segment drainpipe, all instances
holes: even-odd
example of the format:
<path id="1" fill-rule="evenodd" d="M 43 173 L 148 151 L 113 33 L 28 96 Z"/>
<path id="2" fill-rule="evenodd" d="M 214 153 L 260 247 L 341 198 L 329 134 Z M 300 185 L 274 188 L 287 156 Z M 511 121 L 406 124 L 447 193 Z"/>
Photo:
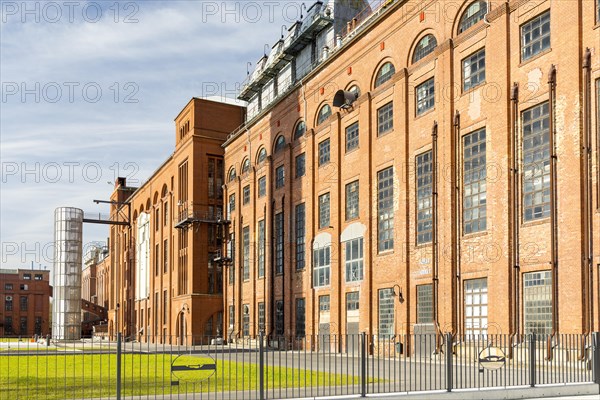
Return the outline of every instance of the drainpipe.
<path id="1" fill-rule="evenodd" d="M 433 312 L 434 326 L 436 333 L 436 354 L 440 354 L 441 346 L 440 339 L 443 338 L 439 325 L 438 288 L 439 290 L 438 261 L 438 184 L 437 180 L 438 156 L 438 124 L 435 120 L 432 130 L 432 211 L 433 215 L 432 222 L 432 255 L 433 271 L 432 275 L 433 293 Z"/>
<path id="2" fill-rule="evenodd" d="M 584 181 L 582 187 L 582 208 L 583 250 L 582 259 L 583 263 L 582 268 L 587 282 L 584 283 L 583 291 L 587 296 L 587 304 L 583 306 L 587 313 L 587 317 L 584 321 L 584 334 L 591 332 L 594 326 L 593 303 L 593 205 L 592 193 L 593 191 L 592 174 L 592 130 L 591 123 L 592 119 L 591 110 L 591 50 L 587 48 L 583 57 L 583 71 L 584 75 L 583 90 L 583 153 L 581 158 L 584 177 Z"/>
<path id="3" fill-rule="evenodd" d="M 454 180 L 455 202 L 454 206 L 455 220 L 455 229 L 454 233 L 456 242 L 455 249 L 455 300 L 456 308 L 454 322 L 454 333 L 457 334 L 462 331 L 462 316 L 461 312 L 462 308 L 461 299 L 461 236 L 462 228 L 460 183 L 460 163 L 461 159 L 460 148 L 460 114 L 457 109 L 455 113 L 453 128 L 454 126 L 454 147 L 455 151 L 454 166 Z"/>
<path id="4" fill-rule="evenodd" d="M 555 112 L 556 90 L 556 69 L 555 65 L 551 65 L 548 76 L 549 94 L 549 143 L 551 156 L 550 157 L 550 189 L 551 193 L 550 200 L 551 245 L 552 289 L 552 331 L 547 343 L 547 361 L 553 360 L 552 347 L 552 342 L 559 330 L 558 309 L 558 254 L 557 231 L 557 158 L 555 142 Z"/>
<path id="5" fill-rule="evenodd" d="M 520 225 L 519 190 L 518 180 L 519 173 L 518 150 L 518 114 L 519 88 L 517 83 L 514 83 L 511 90 L 510 139 L 510 194 L 509 198 L 510 216 L 510 261 L 511 285 L 512 299 L 509 299 L 511 303 L 511 327 L 510 334 L 514 336 L 520 333 L 519 303 L 520 295 L 519 290 L 520 276 L 519 247 L 520 249 L 519 232 Z"/>

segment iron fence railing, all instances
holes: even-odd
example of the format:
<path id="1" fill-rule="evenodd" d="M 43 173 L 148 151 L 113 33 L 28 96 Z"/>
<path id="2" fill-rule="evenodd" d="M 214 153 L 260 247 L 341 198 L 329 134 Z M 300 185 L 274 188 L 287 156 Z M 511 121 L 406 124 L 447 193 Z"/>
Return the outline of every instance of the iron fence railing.
<path id="1" fill-rule="evenodd" d="M 276 399 L 339 396 L 363 396 L 373 394 L 535 386 L 551 384 L 592 383 L 600 384 L 600 333 L 589 335 L 556 335 L 552 337 L 495 335 L 449 335 L 421 334 L 380 337 L 363 334 L 347 335 L 332 334 L 297 337 L 268 337 L 246 338 L 230 343 L 214 337 L 138 337 L 138 341 L 113 340 L 97 338 L 66 342 L 41 338 L 37 340 L 12 338 L 0 339 L 0 399 L 106 399 L 110 398 L 251 399 Z"/>

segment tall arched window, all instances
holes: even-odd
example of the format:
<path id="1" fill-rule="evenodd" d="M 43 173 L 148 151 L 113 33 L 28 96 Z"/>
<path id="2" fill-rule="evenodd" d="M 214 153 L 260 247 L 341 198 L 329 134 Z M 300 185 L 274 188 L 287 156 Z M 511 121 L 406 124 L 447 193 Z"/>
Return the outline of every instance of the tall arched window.
<path id="1" fill-rule="evenodd" d="M 375 81 L 375 88 L 379 87 L 379 86 L 388 81 L 392 78 L 395 73 L 395 69 L 394 65 L 390 62 L 386 62 L 379 70 Z"/>
<path id="2" fill-rule="evenodd" d="M 294 138 L 295 140 L 299 138 L 304 136 L 306 131 L 306 125 L 304 121 L 300 121 L 296 126 L 294 133 Z"/>
<path id="3" fill-rule="evenodd" d="M 460 20 L 459 25 L 458 33 L 462 33 L 478 22 L 482 20 L 487 13 L 487 2 L 484 0 L 476 0 L 467 7 Z"/>
<path id="4" fill-rule="evenodd" d="M 229 173 L 228 176 L 228 181 L 230 182 L 236 179 L 236 173 L 235 168 L 231 168 Z"/>
<path id="5" fill-rule="evenodd" d="M 257 164 L 260 164 L 266 160 L 267 154 L 266 150 L 265 148 L 261 148 L 258 153 L 257 158 Z"/>
<path id="6" fill-rule="evenodd" d="M 245 159 L 242 164 L 242 174 L 245 174 L 249 172 L 250 168 L 250 161 L 249 159 Z"/>
<path id="7" fill-rule="evenodd" d="M 275 142 L 274 151 L 276 153 L 284 149 L 286 143 L 283 135 L 279 135 L 281 136 L 278 136 Z"/>
<path id="8" fill-rule="evenodd" d="M 428 34 L 421 39 L 420 40 L 415 48 L 413 55 L 412 62 L 414 63 L 420 60 L 428 55 L 433 52 L 437 45 L 437 40 L 432 34 Z"/>
<path id="9" fill-rule="evenodd" d="M 330 117 L 332 112 L 331 107 L 327 104 L 326 104 L 320 109 L 317 120 L 317 125 L 320 125 Z"/>

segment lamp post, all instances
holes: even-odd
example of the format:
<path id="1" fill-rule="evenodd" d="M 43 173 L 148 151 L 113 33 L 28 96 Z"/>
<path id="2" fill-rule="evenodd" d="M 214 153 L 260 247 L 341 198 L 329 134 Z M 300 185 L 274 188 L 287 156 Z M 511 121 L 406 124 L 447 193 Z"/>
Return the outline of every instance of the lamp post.
<path id="1" fill-rule="evenodd" d="M 398 284 L 395 284 L 392 289 L 392 296 L 398 298 L 398 302 L 399 304 L 403 304 L 404 303 L 404 299 L 402 289 Z M 395 342 L 395 352 L 399 354 L 403 354 L 403 346 L 400 340 L 399 340 Z M 394 319 L 395 317 L 395 310 L 396 308 L 394 303 L 394 305 Z M 394 328 L 394 333 L 395 333 L 395 329 Z M 396 334 L 393 335 L 396 337 Z"/>

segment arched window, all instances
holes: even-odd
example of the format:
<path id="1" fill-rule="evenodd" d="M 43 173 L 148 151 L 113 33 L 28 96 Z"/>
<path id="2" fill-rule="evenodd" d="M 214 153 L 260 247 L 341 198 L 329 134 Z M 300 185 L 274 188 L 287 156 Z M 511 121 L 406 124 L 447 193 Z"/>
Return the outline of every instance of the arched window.
<path id="1" fill-rule="evenodd" d="M 245 159 L 242 164 L 242 174 L 245 174 L 249 172 L 250 168 L 250 161 L 249 159 Z"/>
<path id="2" fill-rule="evenodd" d="M 258 153 L 257 158 L 257 164 L 260 164 L 266 160 L 267 154 L 266 150 L 265 148 L 261 148 Z"/>
<path id="3" fill-rule="evenodd" d="M 462 15 L 460 20 L 458 33 L 462 33 L 477 23 L 482 20 L 487 13 L 487 2 L 484 0 L 477 0 L 470 4 Z"/>
<path id="4" fill-rule="evenodd" d="M 283 135 L 279 135 L 281 136 L 278 136 L 275 142 L 274 151 L 276 153 L 284 149 L 286 143 Z"/>
<path id="5" fill-rule="evenodd" d="M 414 63 L 420 60 L 428 55 L 434 51 L 437 46 L 437 42 L 436 38 L 432 35 L 428 34 L 421 39 L 418 43 L 414 51 L 413 56 L 412 62 Z"/>
<path id="6" fill-rule="evenodd" d="M 306 131 L 306 125 L 304 121 L 300 121 L 296 126 L 294 134 L 294 138 L 295 140 L 299 138 L 304 136 Z"/>
<path id="7" fill-rule="evenodd" d="M 375 88 L 379 87 L 379 86 L 388 81 L 392 78 L 395 73 L 395 69 L 394 65 L 390 62 L 386 62 L 378 71 L 375 83 Z"/>
<path id="8" fill-rule="evenodd" d="M 235 168 L 231 168 L 229 173 L 228 176 L 228 181 L 230 182 L 236 179 L 236 173 Z"/>
<path id="9" fill-rule="evenodd" d="M 320 109 L 317 120 L 317 125 L 320 125 L 330 117 L 332 112 L 331 107 L 327 104 L 326 104 Z"/>

